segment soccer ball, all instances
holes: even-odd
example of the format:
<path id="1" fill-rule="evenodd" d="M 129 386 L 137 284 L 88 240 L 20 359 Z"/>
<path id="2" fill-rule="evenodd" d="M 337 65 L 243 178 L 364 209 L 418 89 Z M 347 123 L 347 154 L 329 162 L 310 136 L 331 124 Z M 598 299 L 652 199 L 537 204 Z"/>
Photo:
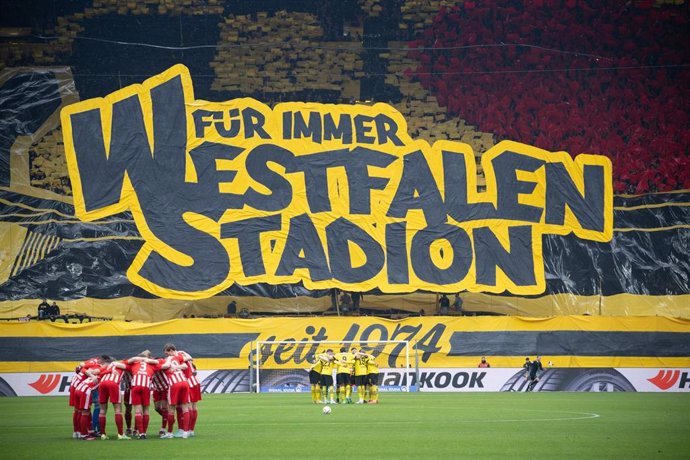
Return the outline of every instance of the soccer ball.
<path id="1" fill-rule="evenodd" d="M 324 415 L 328 415 L 331 414 L 332 410 L 330 406 L 325 406 L 322 411 Z"/>

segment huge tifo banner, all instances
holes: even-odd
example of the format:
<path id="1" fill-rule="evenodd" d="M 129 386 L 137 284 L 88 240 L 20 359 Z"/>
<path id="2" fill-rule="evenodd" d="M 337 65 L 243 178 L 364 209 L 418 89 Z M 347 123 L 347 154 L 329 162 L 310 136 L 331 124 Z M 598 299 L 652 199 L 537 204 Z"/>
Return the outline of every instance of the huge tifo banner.
<path id="1" fill-rule="evenodd" d="M 475 155 L 466 144 L 439 141 L 432 146 L 408 137 L 405 120 L 391 105 L 330 105 L 299 103 L 278 104 L 274 109 L 250 98 L 217 103 L 194 100 L 189 70 L 179 65 L 153 78 L 100 99 L 76 103 L 62 110 L 64 140 L 77 217 L 88 222 L 130 211 L 145 242 L 127 271 L 129 280 L 150 293 L 169 298 L 207 298 L 236 284 L 301 284 L 310 289 L 338 288 L 349 291 L 411 292 L 421 290 L 456 292 L 463 290 L 541 295 L 545 288 L 541 235 L 570 235 L 597 242 L 609 242 L 613 233 L 611 166 L 608 157 L 584 154 L 573 159 L 565 152 L 552 153 L 514 142 L 502 142 L 485 155 L 487 191 L 480 196 L 477 192 Z"/>
<path id="2" fill-rule="evenodd" d="M 585 368 L 567 369 L 549 368 L 540 374 L 540 380 L 532 391 L 611 392 L 690 392 L 690 368 Z M 475 392 L 526 391 L 528 382 L 523 369 L 497 368 L 444 368 L 422 369 L 418 372 L 383 368 L 379 375 L 379 392 Z M 52 373 L 26 373 L 0 374 L 0 396 L 67 396 L 71 379 L 75 373 L 56 372 Z M 229 393 L 252 392 L 256 391 L 248 370 L 202 370 L 197 375 L 204 393 Z M 266 393 L 309 393 L 310 387 L 307 370 L 297 370 L 286 374 L 267 373 L 266 380 L 260 382 L 260 391 Z"/>
<path id="3" fill-rule="evenodd" d="M 251 98 L 212 102 L 194 99 L 190 72 L 180 64 L 143 82 L 98 99 L 79 101 L 68 69 L 5 69 L 0 77 L 0 141 L 0 239 L 6 249 L 0 253 L 0 316 L 26 316 L 43 297 L 62 301 L 73 312 L 102 308 L 96 315 L 148 320 L 154 317 L 172 318 L 181 311 L 222 312 L 229 298 L 266 299 L 244 301 L 257 311 L 324 311 L 330 307 L 329 288 L 372 293 L 365 298 L 371 307 L 420 311 L 419 304 L 403 300 L 408 293 L 465 291 L 491 311 L 533 314 L 598 313 L 688 316 L 690 265 L 687 256 L 690 192 L 613 198 L 610 161 L 605 156 L 548 151 L 504 140 L 480 157 L 487 190 L 478 191 L 476 155 L 466 143 L 439 141 L 432 145 L 409 137 L 405 118 L 391 105 L 283 103 L 272 108 Z M 531 296 L 518 302 L 482 297 L 488 294 Z M 162 297 L 171 303 L 154 303 Z"/>

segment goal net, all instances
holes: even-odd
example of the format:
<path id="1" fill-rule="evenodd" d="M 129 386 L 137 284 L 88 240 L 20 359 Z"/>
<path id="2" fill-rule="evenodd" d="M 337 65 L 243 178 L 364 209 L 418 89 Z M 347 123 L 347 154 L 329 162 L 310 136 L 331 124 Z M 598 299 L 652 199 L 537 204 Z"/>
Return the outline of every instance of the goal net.
<path id="1" fill-rule="evenodd" d="M 418 381 L 418 361 L 409 341 L 405 340 L 370 341 L 258 341 L 254 342 L 252 362 L 254 379 L 253 386 L 256 393 L 289 392 L 310 392 L 309 370 L 316 361 L 316 357 L 330 349 L 337 354 L 344 348 L 349 354 L 353 348 L 374 356 L 379 367 L 379 392 L 400 392 L 417 391 L 416 385 L 411 384 Z M 336 370 L 334 365 L 333 374 L 335 383 Z"/>

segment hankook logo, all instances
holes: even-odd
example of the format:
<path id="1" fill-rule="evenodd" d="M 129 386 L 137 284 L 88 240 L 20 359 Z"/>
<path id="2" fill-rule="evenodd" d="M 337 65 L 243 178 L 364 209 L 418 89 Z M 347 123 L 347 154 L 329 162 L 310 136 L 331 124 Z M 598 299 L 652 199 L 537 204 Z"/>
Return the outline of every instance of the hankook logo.
<path id="1" fill-rule="evenodd" d="M 42 394 L 47 394 L 51 392 L 56 388 L 60 381 L 62 377 L 60 374 L 42 374 L 37 381 L 28 384 L 37 391 Z"/>
<path id="2" fill-rule="evenodd" d="M 687 372 L 682 372 L 679 370 L 662 369 L 653 377 L 646 380 L 662 390 L 668 390 L 678 384 L 678 388 L 685 388 L 685 385 L 690 383 L 690 379 Z"/>

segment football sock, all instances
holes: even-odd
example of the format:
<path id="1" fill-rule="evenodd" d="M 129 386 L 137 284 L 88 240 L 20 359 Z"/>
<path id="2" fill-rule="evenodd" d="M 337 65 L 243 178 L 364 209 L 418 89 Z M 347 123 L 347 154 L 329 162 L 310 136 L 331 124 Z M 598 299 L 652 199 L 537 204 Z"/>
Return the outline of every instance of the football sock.
<path id="1" fill-rule="evenodd" d="M 105 429 L 106 425 L 106 415 L 104 414 L 99 414 L 98 422 L 99 426 L 99 429 L 102 435 L 106 433 Z"/>
<path id="2" fill-rule="evenodd" d="M 371 398 L 373 401 L 377 401 L 378 399 L 378 386 L 374 385 L 373 384 L 370 391 L 371 393 Z"/>
<path id="3" fill-rule="evenodd" d="M 149 414 L 143 414 L 143 418 L 142 422 L 143 432 L 141 433 L 147 433 L 148 426 L 149 424 L 150 418 Z"/>
<path id="4" fill-rule="evenodd" d="M 123 417 L 121 413 L 116 413 L 115 416 L 115 421 L 117 429 L 118 435 L 122 435 L 123 433 Z"/>
<path id="5" fill-rule="evenodd" d="M 79 432 L 81 431 L 80 427 L 81 421 L 81 413 L 75 410 L 73 413 L 73 431 L 75 432 Z"/>
<path id="6" fill-rule="evenodd" d="M 132 415 L 131 409 L 130 411 L 126 411 L 124 417 L 127 429 L 129 430 L 131 429 Z"/>
<path id="7" fill-rule="evenodd" d="M 189 431 L 194 431 L 196 423 L 198 416 L 198 410 L 196 409 L 191 409 L 190 412 L 190 422 Z"/>
<path id="8" fill-rule="evenodd" d="M 360 401 L 364 399 L 364 388 L 362 385 L 358 385 L 357 390 L 358 396 Z"/>
<path id="9" fill-rule="evenodd" d="M 80 422 L 81 424 L 79 432 L 84 436 L 88 435 L 91 424 L 90 423 L 90 419 L 89 415 L 85 414 L 82 414 L 80 418 Z"/>
<path id="10" fill-rule="evenodd" d="M 188 431 L 189 429 L 189 423 L 190 419 L 189 414 L 190 416 L 189 411 L 183 411 L 181 420 L 178 420 L 178 424 L 180 429 L 182 429 L 182 431 Z"/>
<path id="11" fill-rule="evenodd" d="M 342 401 L 344 401 L 345 395 L 345 387 L 343 386 L 342 385 L 339 389 L 339 399 Z"/>
<path id="12" fill-rule="evenodd" d="M 146 432 L 143 431 L 142 419 L 144 419 L 140 413 L 136 413 L 134 418 L 135 420 L 135 428 L 138 432 L 142 434 Z"/>
<path id="13" fill-rule="evenodd" d="M 174 412 L 169 410 L 168 413 L 168 432 L 172 434 L 175 418 L 175 414 Z"/>
<path id="14" fill-rule="evenodd" d="M 350 398 L 351 396 L 351 386 L 349 385 L 347 385 L 345 389 L 346 393 L 346 398 Z"/>
<path id="15" fill-rule="evenodd" d="M 167 409 L 161 411 L 162 421 L 162 429 L 165 429 L 167 425 L 168 411 Z"/>

